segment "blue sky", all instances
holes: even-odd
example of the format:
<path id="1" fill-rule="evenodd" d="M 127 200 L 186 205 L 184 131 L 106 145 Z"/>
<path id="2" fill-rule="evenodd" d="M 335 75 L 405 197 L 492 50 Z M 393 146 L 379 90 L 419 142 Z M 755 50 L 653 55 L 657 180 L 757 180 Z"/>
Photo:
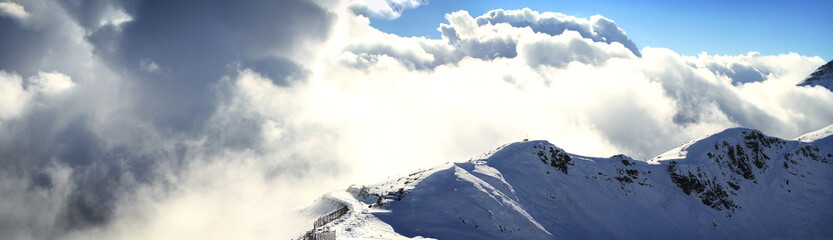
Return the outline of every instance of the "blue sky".
<path id="1" fill-rule="evenodd" d="M 373 18 L 371 25 L 381 30 L 405 36 L 422 36 L 439 39 L 438 25 L 445 22 L 444 14 L 459 10 L 466 10 L 474 17 L 493 9 L 518 9 L 526 7 L 540 12 L 551 11 L 584 18 L 600 14 L 615 21 L 641 49 L 646 46 L 668 48 L 685 55 L 695 55 L 704 51 L 710 54 L 733 55 L 756 51 L 766 55 L 794 52 L 809 56 L 819 56 L 829 62 L 833 57 L 833 8 L 833 1 L 654 1 L 648 0 L 626 1 L 604 0 L 580 1 L 525 1 L 465 0 L 445 1 L 435 0 L 416 9 L 405 11 L 400 18 L 390 21 Z"/>

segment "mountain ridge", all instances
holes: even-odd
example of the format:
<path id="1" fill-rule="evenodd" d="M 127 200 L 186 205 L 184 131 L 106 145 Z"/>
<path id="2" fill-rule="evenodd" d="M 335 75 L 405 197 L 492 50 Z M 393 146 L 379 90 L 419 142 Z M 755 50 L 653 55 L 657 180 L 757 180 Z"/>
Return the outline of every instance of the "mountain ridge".
<path id="1" fill-rule="evenodd" d="M 351 209 L 343 218 L 312 230 L 320 233 L 335 232 L 338 238 L 351 239 L 378 238 L 384 239 L 431 238 L 443 239 L 452 238 L 544 239 L 560 237 L 577 238 L 651 238 L 689 236 L 693 238 L 716 237 L 748 238 L 757 237 L 833 237 L 833 231 L 826 227 L 833 222 L 833 208 L 826 201 L 833 198 L 833 150 L 830 133 L 807 142 L 770 137 L 754 129 L 732 128 L 680 146 L 645 163 L 623 155 L 601 158 L 571 154 L 546 141 L 527 141 L 508 144 L 482 159 L 446 164 L 430 169 L 422 170 L 374 185 L 352 186 L 345 191 L 330 193 L 323 199 L 335 199 Z"/>
<path id="2" fill-rule="evenodd" d="M 833 91 L 833 59 L 831 61 L 823 65 L 818 68 L 801 82 L 796 86 L 811 86 L 809 87 L 817 86 L 821 86 L 826 88 L 829 90 Z"/>

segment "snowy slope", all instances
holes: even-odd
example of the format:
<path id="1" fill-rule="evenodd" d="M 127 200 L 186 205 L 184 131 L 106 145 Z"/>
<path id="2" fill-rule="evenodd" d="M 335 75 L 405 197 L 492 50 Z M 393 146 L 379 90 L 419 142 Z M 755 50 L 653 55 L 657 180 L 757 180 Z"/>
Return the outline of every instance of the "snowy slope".
<path id="1" fill-rule="evenodd" d="M 833 125 L 829 125 L 829 126 L 803 135 L 797 138 L 796 139 L 796 140 L 806 142 L 814 142 L 814 141 L 822 139 L 827 138 L 832 135 L 833 135 Z"/>
<path id="2" fill-rule="evenodd" d="M 804 80 L 797 86 L 822 86 L 832 91 L 833 91 L 833 61 L 831 61 L 820 67 Z"/>
<path id="3" fill-rule="evenodd" d="M 829 133 L 808 141 L 784 140 L 767 136 L 753 129 L 733 128 L 686 144 L 647 162 L 636 161 L 622 154 L 602 159 L 571 154 L 545 141 L 518 142 L 507 145 L 484 159 L 458 163 L 451 163 L 368 186 L 352 186 L 346 191 L 329 193 L 310 209 L 320 209 L 337 202 L 351 207 L 348 215 L 315 230 L 322 232 L 335 232 L 339 239 L 393 239 L 416 238 L 459 239 L 646 238 L 794 238 L 833 238 L 833 205 L 828 203 L 833 197 L 833 144 Z"/>

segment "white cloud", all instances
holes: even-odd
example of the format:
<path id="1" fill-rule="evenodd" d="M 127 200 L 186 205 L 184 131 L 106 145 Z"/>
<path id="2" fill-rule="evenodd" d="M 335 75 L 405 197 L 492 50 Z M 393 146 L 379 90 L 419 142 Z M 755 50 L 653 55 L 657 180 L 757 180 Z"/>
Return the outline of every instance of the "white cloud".
<path id="1" fill-rule="evenodd" d="M 686 141 L 733 126 L 758 128 L 769 134 L 789 138 L 828 124 L 833 118 L 828 112 L 816 110 L 832 106 L 829 94 L 797 88 L 793 85 L 823 62 L 821 58 L 795 55 L 765 56 L 755 53 L 736 56 L 683 56 L 667 49 L 645 48 L 639 58 L 619 41 L 611 41 L 618 35 L 625 40 L 624 32 L 607 19 L 597 15 L 588 20 L 551 13 L 538 13 L 527 9 L 516 11 L 497 10 L 474 19 L 463 11 L 447 14 L 448 23 L 440 26 L 445 42 L 421 38 L 404 38 L 375 31 L 363 21 L 342 16 L 343 29 L 332 38 L 328 59 L 340 59 L 320 68 L 319 86 L 340 90 L 320 93 L 322 99 L 331 99 L 325 104 L 310 106 L 310 111 L 326 113 L 314 119 L 339 119 L 336 129 L 363 129 L 340 135 L 352 151 L 379 151 L 376 145 L 361 147 L 374 139 L 397 139 L 381 148 L 408 151 L 395 146 L 399 144 L 420 149 L 420 157 L 401 162 L 415 162 L 438 158 L 435 163 L 454 158 L 464 158 L 463 152 L 475 152 L 477 148 L 487 149 L 484 139 L 492 139 L 491 145 L 514 140 L 526 134 L 548 139 L 573 152 L 601 156 L 622 152 L 644 160 Z M 765 93 L 764 89 L 782 89 L 780 94 Z M 798 106 L 793 100 L 798 98 L 807 101 Z M 756 74 L 762 76 L 756 81 L 750 81 Z M 588 36 L 572 29 L 582 29 Z M 379 157 L 394 153 L 378 153 Z M 354 42 L 365 47 L 356 48 Z M 454 139 L 443 142 L 437 139 Z"/>
<path id="2" fill-rule="evenodd" d="M 33 76 L 33 77 L 29 79 L 30 83 L 29 87 L 36 91 L 43 92 L 49 94 L 55 94 L 63 92 L 68 90 L 75 86 L 75 83 L 73 83 L 69 76 L 60 73 L 54 72 L 44 73 L 46 72 L 40 72 L 37 76 Z"/>
<path id="3" fill-rule="evenodd" d="M 508 24 L 514 27 L 521 28 L 527 27 L 536 32 L 544 33 L 550 35 L 558 35 L 567 30 L 578 32 L 583 37 L 596 42 L 612 43 L 616 42 L 621 44 L 631 51 L 635 56 L 640 56 L 640 53 L 636 46 L 626 35 L 625 31 L 618 27 L 613 20 L 608 19 L 600 15 L 595 15 L 588 19 L 581 18 L 565 15 L 561 13 L 548 12 L 540 13 L 527 8 L 519 10 L 503 10 L 501 9 L 489 11 L 473 20 L 480 26 L 489 24 L 493 25 L 500 24 Z M 452 20 L 452 25 L 455 25 Z"/>
<path id="4" fill-rule="evenodd" d="M 635 57 L 624 46 L 618 43 L 609 44 L 593 42 L 592 40 L 581 37 L 578 32 L 566 30 L 563 33 L 553 36 L 538 34 L 523 38 L 517 47 L 518 51 L 524 56 L 527 63 L 532 66 L 548 65 L 560 68 L 564 67 L 568 64 L 575 61 L 587 64 L 600 65 L 609 59 L 614 58 L 630 58 Z"/>
<path id="5" fill-rule="evenodd" d="M 174 183 L 176 187 L 174 191 L 166 192 L 157 188 L 147 187 L 139 188 L 134 194 L 125 194 L 126 198 L 119 202 L 114 214 L 114 221 L 106 225 L 68 234 L 67 239 L 163 239 L 167 238 L 188 239 L 260 239 L 291 238 L 299 235 L 310 228 L 315 217 L 298 214 L 295 208 L 311 203 L 311 198 L 320 194 L 318 184 L 332 184 L 330 180 L 316 175 L 320 181 L 305 181 L 280 178 L 272 178 L 262 169 L 268 160 L 253 154 L 222 154 L 212 161 L 193 160 L 187 169 Z"/>
<path id="6" fill-rule="evenodd" d="M 353 0 L 348 3 L 350 9 L 355 13 L 373 18 L 377 18 L 389 20 L 392 20 L 400 17 L 403 11 L 416 8 L 422 5 L 428 4 L 428 0 Z"/>
<path id="7" fill-rule="evenodd" d="M 75 85 L 68 76 L 55 72 L 49 73 L 39 72 L 37 76 L 34 76 L 28 79 L 28 85 L 24 89 L 24 84 L 22 78 L 16 74 L 0 71 L 0 101 L 0 122 L 18 117 L 25 111 L 32 98 L 42 95 L 54 95 L 65 91 L 71 88 Z"/>
<path id="8" fill-rule="evenodd" d="M 613 22 L 600 16 L 595 16 L 588 20 L 554 13 L 540 13 L 527 9 L 522 10 L 495 10 L 474 18 L 466 10 L 446 14 L 447 23 L 440 24 L 439 30 L 442 34 L 442 39 L 438 40 L 421 38 L 404 38 L 365 27 L 356 27 L 349 33 L 344 33 L 348 45 L 343 47 L 348 52 L 347 58 L 351 59 L 347 63 L 353 62 L 376 61 L 379 55 L 385 55 L 399 59 L 411 69 L 420 70 L 430 69 L 440 65 L 457 63 L 466 56 L 486 60 L 501 58 L 515 58 L 520 50 L 541 52 L 546 54 L 527 54 L 528 60 L 540 64 L 554 64 L 563 65 L 574 60 L 597 63 L 608 58 L 609 54 L 627 58 L 641 55 L 633 44 Z M 345 20 L 344 25 L 364 26 L 367 20 L 360 19 Z M 524 41 L 524 46 L 519 46 L 519 41 Z"/>
<path id="9" fill-rule="evenodd" d="M 108 25 L 119 26 L 125 23 L 133 20 L 132 16 L 131 16 L 124 11 L 124 9 L 116 8 L 113 6 L 108 4 L 105 9 L 102 13 L 101 18 L 99 21 L 99 25 L 102 26 Z"/>
<path id="10" fill-rule="evenodd" d="M 0 71 L 0 97 L 0 120 L 4 120 L 16 117 L 16 116 L 20 115 L 28 101 L 30 96 L 28 92 L 23 88 L 21 77 L 15 74 L 8 73 L 4 71 Z"/>
<path id="11" fill-rule="evenodd" d="M 23 6 L 13 2 L 0 2 L 0 16 L 12 18 L 18 20 L 24 20 L 30 15 L 26 11 Z"/>
<path id="12" fill-rule="evenodd" d="M 156 73 L 160 71 L 160 68 L 156 62 L 147 58 L 144 58 L 140 60 L 140 69 L 150 73 Z"/>

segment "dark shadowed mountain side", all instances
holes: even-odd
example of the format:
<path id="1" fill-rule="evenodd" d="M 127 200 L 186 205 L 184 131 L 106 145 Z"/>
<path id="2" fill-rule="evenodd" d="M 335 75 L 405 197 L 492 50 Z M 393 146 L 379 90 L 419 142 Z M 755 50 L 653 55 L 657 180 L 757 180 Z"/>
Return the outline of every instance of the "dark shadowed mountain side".
<path id="1" fill-rule="evenodd" d="M 800 83 L 796 85 L 800 86 L 822 86 L 832 91 L 833 91 L 833 61 L 830 61 L 817 69 L 810 75 L 806 78 Z"/>
<path id="2" fill-rule="evenodd" d="M 622 154 L 602 159 L 571 154 L 545 141 L 516 142 L 499 148 L 483 159 L 447 164 L 367 186 L 351 186 L 348 190 L 329 193 L 316 202 L 307 212 L 320 214 L 346 206 L 349 210 L 340 218 L 315 228 L 307 235 L 336 236 L 340 239 L 394 239 L 417 238 L 458 239 L 551 239 L 555 238 L 610 239 L 732 238 L 773 238 L 786 239 L 833 238 L 833 160 L 832 126 L 793 140 L 786 140 L 767 136 L 754 129 L 734 128 L 683 145 L 646 162 L 634 160 Z"/>

